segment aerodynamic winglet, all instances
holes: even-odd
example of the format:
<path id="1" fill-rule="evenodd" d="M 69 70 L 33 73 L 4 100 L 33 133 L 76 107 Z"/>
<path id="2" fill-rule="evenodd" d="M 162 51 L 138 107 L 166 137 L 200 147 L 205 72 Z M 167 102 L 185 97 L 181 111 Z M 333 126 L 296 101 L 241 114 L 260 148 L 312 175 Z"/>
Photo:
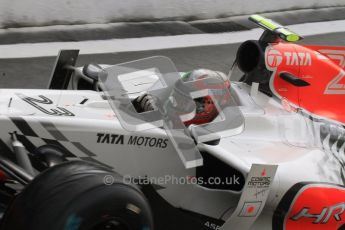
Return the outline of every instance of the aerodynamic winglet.
<path id="1" fill-rule="evenodd" d="M 292 31 L 280 24 L 270 19 L 264 17 L 260 15 L 250 15 L 249 20 L 255 23 L 267 31 L 269 31 L 278 36 L 282 39 L 288 42 L 295 42 L 299 41 L 303 39 L 303 37 Z"/>

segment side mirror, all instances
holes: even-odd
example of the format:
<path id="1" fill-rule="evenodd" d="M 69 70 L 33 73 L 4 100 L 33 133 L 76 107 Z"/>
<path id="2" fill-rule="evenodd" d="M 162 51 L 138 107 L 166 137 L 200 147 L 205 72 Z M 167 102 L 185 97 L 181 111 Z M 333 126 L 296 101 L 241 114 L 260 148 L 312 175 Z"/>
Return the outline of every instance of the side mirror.
<path id="1" fill-rule="evenodd" d="M 78 58 L 79 50 L 60 50 L 59 54 L 56 60 L 54 68 L 48 85 L 48 89 L 67 89 L 71 78 L 74 72 L 74 67 Z"/>
<path id="2" fill-rule="evenodd" d="M 98 81 L 98 77 L 99 73 L 103 71 L 103 69 L 100 65 L 96 64 L 88 64 L 83 67 L 83 74 L 91 79 L 95 81 Z"/>

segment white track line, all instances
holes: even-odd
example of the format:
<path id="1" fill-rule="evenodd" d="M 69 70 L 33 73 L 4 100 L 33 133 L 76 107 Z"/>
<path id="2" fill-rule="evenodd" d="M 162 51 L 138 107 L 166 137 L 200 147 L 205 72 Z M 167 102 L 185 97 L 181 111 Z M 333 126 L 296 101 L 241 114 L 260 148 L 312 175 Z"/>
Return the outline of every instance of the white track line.
<path id="1" fill-rule="evenodd" d="M 219 34 L 207 34 L 185 35 L 171 36 L 153 37 L 105 40 L 90 41 L 70 42 L 29 43 L 5 45 L 0 45 L 0 59 L 37 57 L 56 56 L 60 49 L 79 49 L 81 54 L 98 54 L 103 53 L 126 52 L 136 51 L 157 50 L 175 48 L 206 46 L 239 43 L 251 39 L 258 39 L 262 32 L 261 28 L 247 31 L 223 33 Z M 337 20 L 339 21 L 334 21 L 311 23 L 293 25 L 289 26 L 290 29 L 303 36 L 308 36 L 340 32 L 345 32 L 345 20 Z"/>

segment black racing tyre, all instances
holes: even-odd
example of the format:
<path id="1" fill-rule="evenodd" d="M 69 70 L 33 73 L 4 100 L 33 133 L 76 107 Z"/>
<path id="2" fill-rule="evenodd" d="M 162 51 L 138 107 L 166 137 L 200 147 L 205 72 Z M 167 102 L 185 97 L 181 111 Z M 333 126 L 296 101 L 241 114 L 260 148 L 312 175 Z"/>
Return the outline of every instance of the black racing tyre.
<path id="1" fill-rule="evenodd" d="M 14 200 L 8 208 L 1 223 L 1 230 L 153 230 L 153 225 L 152 214 L 148 203 L 144 196 L 139 189 L 131 185 L 124 184 L 120 176 L 96 164 L 82 161 L 73 161 L 63 163 L 48 169 L 34 179 Z M 112 185 L 105 185 L 105 182 Z"/>

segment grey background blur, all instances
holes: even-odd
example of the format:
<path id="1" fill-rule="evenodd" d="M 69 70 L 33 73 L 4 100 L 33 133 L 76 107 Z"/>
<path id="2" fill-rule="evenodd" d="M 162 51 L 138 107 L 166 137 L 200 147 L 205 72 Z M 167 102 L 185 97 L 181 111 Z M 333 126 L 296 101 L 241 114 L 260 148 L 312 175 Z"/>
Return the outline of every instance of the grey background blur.
<path id="1" fill-rule="evenodd" d="M 248 14 L 265 12 L 265 15 L 284 24 L 293 24 L 318 21 L 345 19 L 345 0 L 291 0 L 287 1 L 269 0 L 248 0 L 244 1 L 236 0 L 129 0 L 124 1 L 116 0 L 24 0 L 1 0 L 0 5 L 0 44 L 7 44 L 64 41 L 72 41 L 155 36 L 203 33 L 214 33 L 252 29 L 255 25 L 247 21 Z M 239 44 L 230 44 L 226 45 L 219 45 L 134 52 L 82 55 L 78 58 L 78 66 L 92 62 L 99 63 L 114 64 L 156 55 L 162 55 L 167 56 L 173 60 L 180 71 L 187 71 L 198 68 L 206 68 L 228 72 L 233 61 Z M 55 57 L 0 59 L 0 88 L 46 88 L 55 59 Z M 345 32 L 330 34 L 325 34 L 306 38 L 303 42 L 307 43 L 335 45 L 345 45 Z M 14 45 L 13 52 L 18 52 Z"/>
<path id="2" fill-rule="evenodd" d="M 191 21 L 193 20 L 223 18 L 233 16 L 257 13 L 282 11 L 304 9 L 315 9 L 320 8 L 345 6 L 344 0 L 289 0 L 285 1 L 273 0 L 248 0 L 244 1 L 236 0 L 163 0 L 128 0 L 124 1 L 118 0 L 42 0 L 2 0 L 0 3 L 0 28 L 16 28 L 26 26 L 68 25 L 75 24 L 88 24 L 118 22 L 132 22 L 172 20 Z"/>

